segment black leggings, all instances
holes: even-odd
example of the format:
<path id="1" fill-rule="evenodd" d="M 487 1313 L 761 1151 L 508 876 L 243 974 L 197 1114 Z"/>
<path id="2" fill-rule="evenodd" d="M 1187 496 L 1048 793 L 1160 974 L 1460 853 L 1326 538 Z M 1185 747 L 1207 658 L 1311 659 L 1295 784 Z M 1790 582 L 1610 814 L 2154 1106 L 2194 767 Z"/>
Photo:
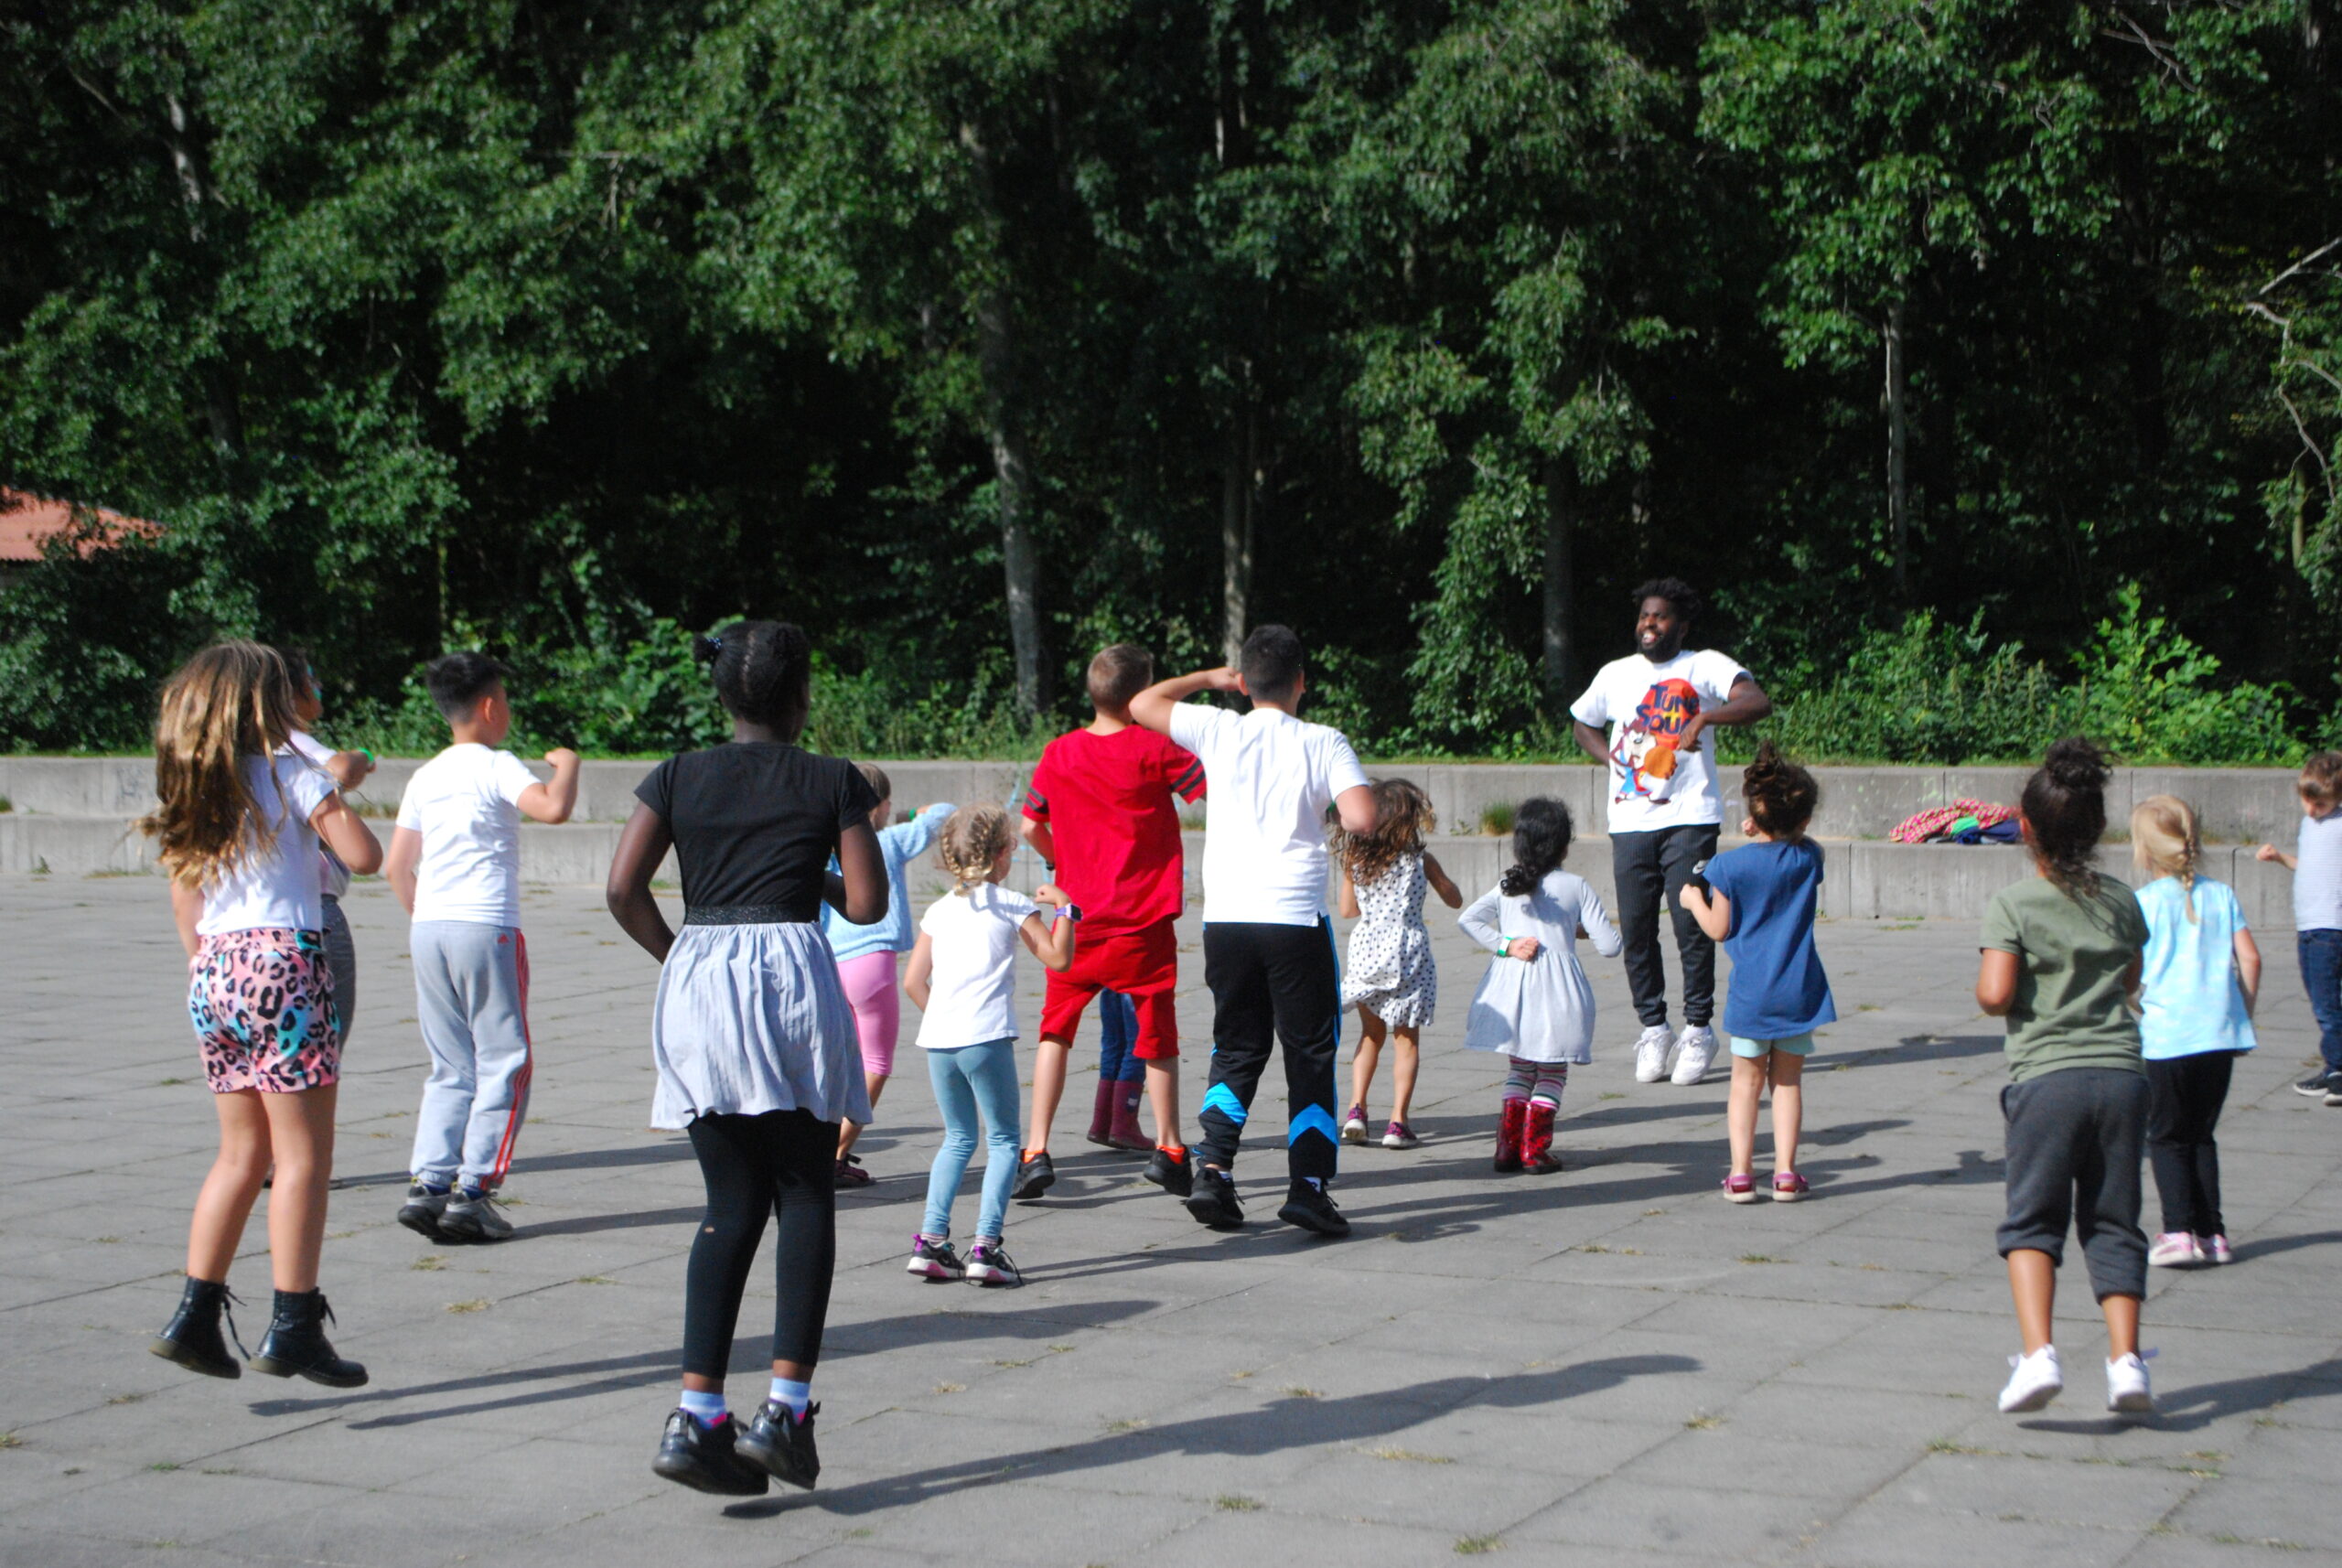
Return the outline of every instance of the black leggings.
<path id="1" fill-rule="evenodd" d="M 687 1129 L 707 1187 L 707 1211 L 692 1250 L 687 1271 L 682 1371 L 721 1381 L 726 1372 L 740 1303 L 768 1214 L 778 1217 L 774 1262 L 777 1296 L 771 1359 L 813 1366 L 818 1360 L 831 1289 L 835 1253 L 834 1161 L 839 1127 L 802 1110 L 755 1115 L 714 1114 L 695 1118 Z"/>
<path id="2" fill-rule="evenodd" d="M 2165 1231 L 2208 1237 L 2224 1233 L 2218 1151 L 2214 1134 L 2229 1090 L 2236 1056 L 2233 1052 L 2213 1051 L 2144 1063 L 2151 1091 L 2146 1144 L 2161 1201 Z"/>

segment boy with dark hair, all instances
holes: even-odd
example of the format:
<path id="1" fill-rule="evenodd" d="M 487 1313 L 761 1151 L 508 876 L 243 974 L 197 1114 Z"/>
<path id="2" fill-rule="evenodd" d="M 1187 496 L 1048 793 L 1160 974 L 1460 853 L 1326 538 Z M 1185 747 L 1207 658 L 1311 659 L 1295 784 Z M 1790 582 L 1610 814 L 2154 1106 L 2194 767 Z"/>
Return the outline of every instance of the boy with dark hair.
<path id="1" fill-rule="evenodd" d="M 1325 1189 L 1336 1173 L 1335 1066 L 1341 1008 L 1331 929 L 1324 907 L 1328 866 L 1325 822 L 1329 806 L 1350 834 L 1371 833 L 1378 820 L 1368 780 L 1347 738 L 1330 727 L 1302 722 L 1294 711 L 1306 688 L 1301 641 L 1284 626 L 1263 626 L 1245 639 L 1240 668 L 1200 671 L 1156 683 L 1132 700 L 1133 718 L 1195 752 L 1210 784 L 1204 872 L 1206 979 L 1215 1002 L 1215 1048 L 1202 1111 L 1202 1168 L 1196 1172 L 1187 1207 L 1198 1221 L 1217 1230 L 1241 1229 L 1243 1218 L 1230 1173 L 1273 1040 L 1282 1044 L 1288 1086 L 1290 1188 L 1280 1219 L 1323 1236 L 1346 1236 L 1349 1228 Z M 1253 705 L 1246 714 L 1184 701 L 1204 690 L 1248 694 Z"/>
<path id="2" fill-rule="evenodd" d="M 1686 1087 L 1702 1081 L 1717 1053 L 1713 1027 L 1714 948 L 1680 897 L 1697 867 L 1715 854 L 1723 818 L 1709 725 L 1753 724 L 1771 713 L 1770 701 L 1738 661 L 1718 651 L 1686 651 L 1685 640 L 1704 607 L 1698 594 L 1681 579 L 1663 576 L 1635 589 L 1637 653 L 1605 665 L 1572 708 L 1574 734 L 1584 750 L 1610 768 L 1612 787 L 1608 813 L 1618 917 L 1631 994 L 1643 1029 L 1635 1047 L 1637 1080 L 1649 1083 L 1668 1077 L 1671 1050 L 1677 1056 L 1671 1081 Z M 1668 1028 L 1668 998 L 1658 936 L 1661 905 L 1671 908 L 1683 982 L 1684 1030 L 1679 1039 Z"/>
<path id="3" fill-rule="evenodd" d="M 526 1018 L 528 963 L 519 923 L 519 824 L 521 815 L 550 824 L 566 821 L 578 795 L 580 757 L 566 746 L 547 753 L 554 776 L 545 784 L 500 745 L 513 723 L 504 665 L 480 652 L 459 652 L 436 660 L 425 670 L 425 686 L 452 729 L 453 744 L 412 776 L 403 796 L 383 872 L 414 920 L 411 938 L 420 1025 L 432 1064 L 419 1110 L 410 1189 L 399 1222 L 435 1240 L 501 1240 L 513 1233 L 492 1197 L 508 1170 L 528 1099 L 532 1055 Z"/>
<path id="4" fill-rule="evenodd" d="M 1055 1180 L 1047 1140 L 1066 1079 L 1072 1041 L 1090 1001 L 1102 991 L 1126 997 L 1136 1016 L 1135 1055 L 1144 1066 L 1146 1091 L 1156 1123 L 1156 1147 L 1145 1172 L 1148 1179 L 1183 1197 L 1191 1190 L 1190 1169 L 1178 1122 L 1176 920 L 1184 907 L 1184 859 L 1176 801 L 1198 798 L 1204 791 L 1203 768 L 1190 752 L 1133 721 L 1130 702 L 1153 681 L 1152 655 L 1128 643 L 1102 649 L 1090 662 L 1087 682 L 1095 715 L 1090 725 L 1054 739 L 1033 771 L 1023 807 L 1022 834 L 1082 912 L 1083 935 L 1069 970 L 1048 972 L 1034 1074 L 1032 1119 L 1014 1194 L 1019 1199 L 1039 1197 Z M 1098 1110 L 1122 1088 L 1101 1076 Z"/>

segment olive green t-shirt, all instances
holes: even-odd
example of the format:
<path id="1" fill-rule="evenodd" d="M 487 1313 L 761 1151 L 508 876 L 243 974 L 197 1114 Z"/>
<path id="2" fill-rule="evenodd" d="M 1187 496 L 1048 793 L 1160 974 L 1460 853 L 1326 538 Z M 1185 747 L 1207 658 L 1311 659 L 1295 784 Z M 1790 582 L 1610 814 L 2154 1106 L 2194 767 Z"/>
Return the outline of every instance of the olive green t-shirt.
<path id="1" fill-rule="evenodd" d="M 2050 1071 L 2079 1068 L 2110 1068 L 2142 1072 L 2140 1028 L 2124 1004 L 2123 976 L 2149 938 L 2145 919 L 2132 888 L 2115 878 L 2100 875 L 2094 895 L 2071 897 L 2047 878 L 2036 875 L 1994 894 L 1982 923 L 1982 948 L 2014 953 L 2020 963 L 2014 1004 L 2007 1015 L 2006 1057 L 2013 1081 L 2023 1081 Z"/>

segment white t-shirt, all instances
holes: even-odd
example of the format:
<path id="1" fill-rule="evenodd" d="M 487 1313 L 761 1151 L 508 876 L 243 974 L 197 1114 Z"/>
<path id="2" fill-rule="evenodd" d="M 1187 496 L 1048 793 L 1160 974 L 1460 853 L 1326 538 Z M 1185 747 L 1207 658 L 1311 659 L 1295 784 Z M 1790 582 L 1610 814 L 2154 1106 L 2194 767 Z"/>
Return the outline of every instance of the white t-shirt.
<path id="1" fill-rule="evenodd" d="M 2296 847 L 2297 865 L 2292 890 L 2296 930 L 2342 929 L 2342 809 L 2315 819 L 2304 813 L 2301 820 Z"/>
<path id="2" fill-rule="evenodd" d="M 1172 709 L 1169 736 L 1201 760 L 1209 785 L 1203 875 L 1206 922 L 1314 926 L 1323 914 L 1328 865 L 1325 813 L 1337 795 L 1369 782 L 1349 742 L 1339 731 L 1259 705 L 1243 714 L 1198 703 L 1182 703 Z"/>
<path id="3" fill-rule="evenodd" d="M 321 891 L 324 897 L 338 899 L 345 895 L 351 879 L 351 873 L 332 851 L 320 843 L 318 851 Z M 321 769 L 334 754 L 307 733 L 295 730 L 291 733 L 291 749 Z"/>
<path id="4" fill-rule="evenodd" d="M 468 742 L 452 746 L 414 773 L 403 796 L 397 826 L 421 833 L 423 842 L 413 918 L 417 921 L 450 921 L 509 927 L 519 926 L 519 798 L 539 779 L 511 753 Z"/>
<path id="5" fill-rule="evenodd" d="M 259 812 L 263 840 L 243 862 L 203 888 L 204 910 L 196 929 L 204 936 L 256 929 L 322 929 L 323 918 L 317 860 L 320 843 L 307 819 L 337 789 L 331 779 L 303 757 L 282 754 L 269 759 L 247 756 L 240 765 Z"/>
<path id="6" fill-rule="evenodd" d="M 932 904 L 921 920 L 920 929 L 931 939 L 930 993 L 916 1043 L 926 1049 L 950 1049 L 1018 1036 L 1014 1002 L 1015 953 L 1021 942 L 1019 928 L 1041 908 L 1023 894 L 986 882 L 971 888 L 966 895 L 948 894 Z"/>
<path id="7" fill-rule="evenodd" d="M 1687 756 L 1675 751 L 1674 741 L 1692 714 L 1724 705 L 1736 681 L 1749 678 L 1746 671 L 1729 656 L 1713 650 L 1683 651 L 1661 664 L 1637 653 L 1605 665 L 1570 711 L 1576 719 L 1591 726 L 1609 725 L 1611 789 L 1607 826 L 1611 833 L 1657 831 L 1680 825 L 1721 823 L 1722 804 L 1715 776 L 1714 736 L 1703 727 L 1695 751 Z"/>

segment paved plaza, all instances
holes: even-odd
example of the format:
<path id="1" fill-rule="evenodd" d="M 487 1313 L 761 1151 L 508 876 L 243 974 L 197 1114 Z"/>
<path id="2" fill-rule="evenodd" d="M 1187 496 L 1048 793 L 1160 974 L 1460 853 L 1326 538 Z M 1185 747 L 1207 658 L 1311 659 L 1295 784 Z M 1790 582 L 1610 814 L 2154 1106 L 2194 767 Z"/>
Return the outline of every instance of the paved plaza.
<path id="1" fill-rule="evenodd" d="M 2145 1315 L 2162 1412 L 2143 1421 L 2102 1412 L 2102 1337 L 2076 1253 L 2060 1302 L 2068 1391 L 2043 1414 L 2004 1419 L 1993 1404 L 2016 1337 L 1992 1234 L 2001 1208 L 2000 1028 L 1973 1007 L 1974 923 L 1832 921 L 1820 934 L 1841 1009 L 1808 1078 L 1808 1203 L 1724 1204 L 1724 1086 L 1635 1085 L 1620 967 L 1588 956 L 1605 1021 L 1595 1065 L 1574 1075 L 1561 1125 L 1564 1175 L 1497 1177 L 1488 1168 L 1498 1059 L 1457 1049 L 1465 1005 L 1485 963 L 1434 907 L 1445 1000 L 1426 1047 L 1414 1153 L 1345 1149 L 1338 1195 L 1357 1228 L 1347 1242 L 1316 1242 L 1273 1221 L 1283 1184 L 1282 1105 L 1264 1092 L 1237 1178 L 1255 1221 L 1243 1235 L 1209 1233 L 1137 1176 L 1138 1161 L 1082 1144 L 1092 1079 L 1074 1079 L 1056 1144 L 1062 1180 L 1048 1202 L 1015 1208 L 1007 1240 L 1030 1283 L 1015 1293 L 915 1283 L 901 1271 L 939 1122 L 907 1026 L 904 1067 L 862 1149 L 880 1182 L 841 1199 L 839 1272 L 821 1375 L 822 1487 L 729 1506 L 655 1479 L 648 1466 L 676 1387 L 682 1272 L 701 1192 L 684 1139 L 647 1130 L 651 967 L 584 888 L 533 889 L 527 899 L 538 1063 L 532 1115 L 509 1190 L 521 1236 L 500 1248 L 432 1247 L 393 1223 L 423 1069 L 400 911 L 378 882 L 352 894 L 363 987 L 346 1068 L 336 1196 L 323 1282 L 340 1317 L 336 1344 L 372 1369 L 367 1389 L 193 1377 L 144 1351 L 176 1300 L 189 1205 L 214 1148 L 214 1124 L 181 1003 L 185 972 L 157 878 L 0 879 L 0 1057 L 16 1089 L 0 1112 L 0 1564 L 898 1564 L 950 1561 L 1161 1568 L 1446 1562 L 1462 1553 L 1541 1563 L 2164 1564 L 2341 1562 L 2342 1118 L 2287 1089 L 2314 1041 L 2286 932 L 2270 932 L 2261 1051 L 2240 1068 L 2222 1133 L 2233 1268 L 2154 1276 Z M 734 1366 L 736 1409 L 761 1393 L 769 1274 L 752 1284 Z M 264 1229 L 257 1213 L 234 1278 L 248 1345 L 268 1310 Z M 1188 920 L 1187 1106 L 1198 1103 L 1209 1015 Z M 1026 1021 L 1037 1015 L 1038 967 L 1025 966 Z"/>

